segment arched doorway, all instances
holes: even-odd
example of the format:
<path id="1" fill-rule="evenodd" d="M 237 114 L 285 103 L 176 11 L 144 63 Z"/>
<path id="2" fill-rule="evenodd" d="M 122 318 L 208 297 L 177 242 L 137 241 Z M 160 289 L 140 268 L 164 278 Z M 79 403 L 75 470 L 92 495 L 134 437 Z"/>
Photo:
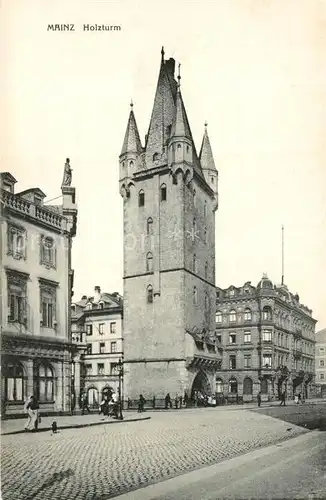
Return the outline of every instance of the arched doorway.
<path id="1" fill-rule="evenodd" d="M 98 407 L 99 405 L 99 396 L 98 389 L 94 387 L 89 387 L 87 393 L 87 398 L 88 406 L 93 409 Z"/>
<path id="2" fill-rule="evenodd" d="M 191 393 L 191 399 L 198 402 L 202 400 L 206 397 L 210 395 L 211 395 L 211 387 L 207 377 L 205 373 L 201 371 L 199 372 L 198 372 L 194 379 L 192 386 Z"/>
<path id="3" fill-rule="evenodd" d="M 253 389 L 253 382 L 251 378 L 247 377 L 245 377 L 243 383 L 243 394 L 246 395 L 252 395 Z"/>

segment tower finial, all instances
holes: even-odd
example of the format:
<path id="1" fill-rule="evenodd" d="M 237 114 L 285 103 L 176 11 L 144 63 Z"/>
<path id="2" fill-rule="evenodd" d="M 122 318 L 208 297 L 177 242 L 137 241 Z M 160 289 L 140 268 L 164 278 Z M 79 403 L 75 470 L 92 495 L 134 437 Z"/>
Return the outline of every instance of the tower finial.
<path id="1" fill-rule="evenodd" d="M 164 62 L 164 57 L 165 53 L 164 50 L 164 46 L 162 46 L 161 53 L 162 58 L 162 62 Z"/>
<path id="2" fill-rule="evenodd" d="M 205 128 L 205 132 L 207 132 L 207 128 L 208 124 L 206 120 L 204 124 Z"/>
<path id="3" fill-rule="evenodd" d="M 130 106 L 132 110 L 134 103 L 133 105 L 133 101 L 131 98 L 130 105 Z"/>
<path id="4" fill-rule="evenodd" d="M 180 82 L 181 78 L 180 71 L 181 65 L 179 62 L 178 67 L 178 77 L 177 75 L 178 83 L 178 91 L 180 88 Z"/>

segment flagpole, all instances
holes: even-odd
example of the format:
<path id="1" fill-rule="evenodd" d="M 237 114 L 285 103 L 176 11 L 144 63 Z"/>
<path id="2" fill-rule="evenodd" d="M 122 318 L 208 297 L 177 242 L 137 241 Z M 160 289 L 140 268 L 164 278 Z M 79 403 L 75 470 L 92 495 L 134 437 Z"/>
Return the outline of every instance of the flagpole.
<path id="1" fill-rule="evenodd" d="M 281 284 L 284 285 L 284 227 L 282 224 L 282 279 Z"/>

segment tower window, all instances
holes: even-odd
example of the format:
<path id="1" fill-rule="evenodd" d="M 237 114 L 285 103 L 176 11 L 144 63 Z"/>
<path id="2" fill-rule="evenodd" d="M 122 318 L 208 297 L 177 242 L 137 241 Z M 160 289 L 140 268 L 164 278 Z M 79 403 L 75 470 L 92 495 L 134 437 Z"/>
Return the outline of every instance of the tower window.
<path id="1" fill-rule="evenodd" d="M 207 241 L 207 227 L 205 227 L 204 230 L 204 242 L 206 245 Z"/>
<path id="2" fill-rule="evenodd" d="M 153 157 L 153 161 L 157 161 L 159 159 L 159 155 L 156 151 L 156 153 L 154 153 Z"/>
<path id="3" fill-rule="evenodd" d="M 147 235 L 152 235 L 153 233 L 153 220 L 152 218 L 148 218 L 147 221 Z"/>
<path id="4" fill-rule="evenodd" d="M 167 199 L 167 189 L 165 184 L 162 184 L 161 187 L 161 201 L 166 201 Z"/>
<path id="5" fill-rule="evenodd" d="M 197 305 L 198 301 L 198 297 L 197 288 L 198 287 L 194 286 L 193 291 L 193 304 L 196 305 Z"/>
<path id="6" fill-rule="evenodd" d="M 147 303 L 153 303 L 153 289 L 152 285 L 149 285 L 147 288 Z"/>
<path id="7" fill-rule="evenodd" d="M 189 146 L 187 144 L 186 150 L 188 154 L 189 152 Z"/>
<path id="8" fill-rule="evenodd" d="M 196 205 L 196 191 L 194 188 L 193 193 L 193 203 L 195 207 Z"/>
<path id="9" fill-rule="evenodd" d="M 208 311 L 209 307 L 209 297 L 207 293 L 205 295 L 205 310 Z"/>
<path id="10" fill-rule="evenodd" d="M 204 217 L 208 216 L 207 215 L 207 202 L 205 199 L 204 208 Z"/>
<path id="11" fill-rule="evenodd" d="M 209 278 L 208 277 L 208 263 L 206 260 L 205 267 L 205 279 Z"/>
<path id="12" fill-rule="evenodd" d="M 194 254 L 193 257 L 193 272 L 196 273 L 197 271 L 197 265 L 196 254 Z"/>
<path id="13" fill-rule="evenodd" d="M 195 234 L 197 229 L 196 218 L 194 218 L 193 221 L 193 236 L 195 239 Z"/>
<path id="14" fill-rule="evenodd" d="M 146 258 L 146 271 L 148 272 L 152 272 L 153 270 L 153 256 L 151 252 L 148 252 Z"/>
<path id="15" fill-rule="evenodd" d="M 138 203 L 140 207 L 145 205 L 145 194 L 143 190 L 141 190 L 140 192 L 139 190 L 138 199 Z"/>
<path id="16" fill-rule="evenodd" d="M 133 168 L 134 164 L 133 160 L 132 162 L 131 160 L 129 164 L 130 168 Z"/>
<path id="17" fill-rule="evenodd" d="M 181 144 L 178 144 L 177 147 L 178 150 L 182 149 L 181 148 Z"/>
<path id="18" fill-rule="evenodd" d="M 211 182 L 213 185 L 214 181 L 214 178 L 212 176 L 211 178 Z"/>

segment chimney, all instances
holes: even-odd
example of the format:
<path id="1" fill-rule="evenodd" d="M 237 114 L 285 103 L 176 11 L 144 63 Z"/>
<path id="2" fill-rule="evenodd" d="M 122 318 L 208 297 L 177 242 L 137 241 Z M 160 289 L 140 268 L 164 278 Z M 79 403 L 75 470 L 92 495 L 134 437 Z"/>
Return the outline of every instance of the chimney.
<path id="1" fill-rule="evenodd" d="M 99 301 L 101 297 L 101 290 L 100 286 L 95 286 L 94 291 L 94 302 L 99 302 Z"/>
<path id="2" fill-rule="evenodd" d="M 87 298 L 86 294 L 85 296 L 84 294 L 81 298 L 81 300 L 86 300 Z"/>

